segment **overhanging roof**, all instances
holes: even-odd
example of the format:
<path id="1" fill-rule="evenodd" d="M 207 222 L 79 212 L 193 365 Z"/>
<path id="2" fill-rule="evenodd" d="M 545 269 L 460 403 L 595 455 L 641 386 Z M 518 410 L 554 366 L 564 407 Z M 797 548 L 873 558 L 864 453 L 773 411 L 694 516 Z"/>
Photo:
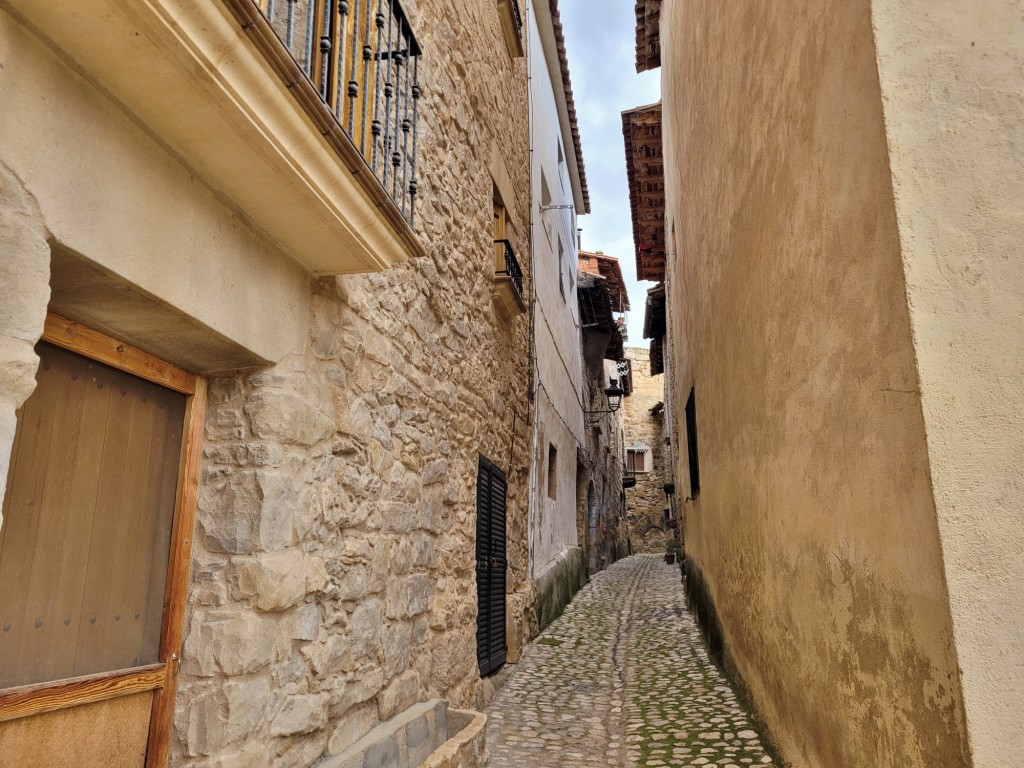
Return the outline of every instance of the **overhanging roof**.
<path id="1" fill-rule="evenodd" d="M 590 274 L 600 275 L 606 281 L 606 289 L 610 295 L 613 312 L 627 312 L 630 308 L 628 294 L 618 258 L 599 252 L 580 251 L 579 256 L 579 269 Z"/>
<path id="2" fill-rule="evenodd" d="M 662 109 L 660 103 L 622 112 L 622 119 L 634 239 L 636 254 L 638 279 L 659 282 L 665 277 L 665 192 L 662 144 Z"/>
<path id="3" fill-rule="evenodd" d="M 584 204 L 583 210 L 576 213 L 590 214 L 590 199 L 585 170 L 580 136 L 563 31 L 558 5 L 558 0 L 549 0 L 550 13 L 565 99 L 565 103 L 573 145 L 578 172 L 579 183 Z"/>
<path id="4" fill-rule="evenodd" d="M 666 333 L 665 288 L 664 284 L 660 284 L 648 290 L 645 309 L 643 338 L 650 339 L 662 338 Z"/>
<path id="5" fill-rule="evenodd" d="M 659 29 L 661 4 L 663 0 L 637 0 L 635 8 L 636 16 L 636 69 L 638 73 L 661 67 L 660 50 L 660 34 Z"/>

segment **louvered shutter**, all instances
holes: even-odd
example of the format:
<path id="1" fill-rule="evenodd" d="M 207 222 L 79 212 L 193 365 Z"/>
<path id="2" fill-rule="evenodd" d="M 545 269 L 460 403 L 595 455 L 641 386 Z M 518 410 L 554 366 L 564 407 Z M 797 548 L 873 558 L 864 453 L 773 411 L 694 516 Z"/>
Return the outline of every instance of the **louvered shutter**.
<path id="1" fill-rule="evenodd" d="M 502 667 L 506 659 L 506 578 L 507 564 L 506 509 L 507 480 L 505 475 L 485 458 L 481 457 L 479 463 L 477 493 L 477 541 L 476 545 L 477 563 L 478 615 L 477 636 L 478 662 L 482 676 Z"/>

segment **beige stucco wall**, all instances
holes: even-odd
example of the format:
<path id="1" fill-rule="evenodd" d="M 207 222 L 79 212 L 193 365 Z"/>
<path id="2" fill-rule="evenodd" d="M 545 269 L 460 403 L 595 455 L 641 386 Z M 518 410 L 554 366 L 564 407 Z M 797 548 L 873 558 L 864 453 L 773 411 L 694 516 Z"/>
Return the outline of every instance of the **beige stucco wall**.
<path id="1" fill-rule="evenodd" d="M 935 496 L 974 762 L 980 768 L 994 768 L 1018 764 L 1024 751 L 1024 733 L 1019 726 L 1024 702 L 1024 442 L 1021 430 L 1024 418 L 1024 173 L 1020 172 L 1024 145 L 1024 11 L 1015 0 L 990 0 L 975 3 L 874 0 L 873 18 L 899 225 Z"/>
<path id="2" fill-rule="evenodd" d="M 179 321 L 147 326 L 129 311 L 119 318 L 106 312 L 101 323 L 128 340 L 197 372 L 206 372 L 277 360 L 303 349 L 310 288 L 303 271 L 148 132 L 116 102 L 72 66 L 42 38 L 0 8 L 0 103 L 0 159 L 35 203 L 40 225 L 51 244 L 112 278 L 112 284 L 136 293 L 154 309 L 172 307 Z M 77 319 L 92 320 L 112 298 L 108 295 L 79 310 Z M 72 293 L 84 289 L 79 281 L 69 278 Z M 207 343 L 217 353 L 203 355 Z M 259 281 L 241 278 L 259 274 Z"/>
<path id="3" fill-rule="evenodd" d="M 727 655 L 787 761 L 797 767 L 966 766 L 970 761 L 897 226 L 868 0 L 789 0 L 771 3 L 716 4 L 669 1 L 661 9 L 669 261 L 668 281 L 676 484 L 688 485 L 684 407 L 692 385 L 696 392 L 702 490 L 685 511 L 688 570 L 707 618 L 717 612 Z"/>

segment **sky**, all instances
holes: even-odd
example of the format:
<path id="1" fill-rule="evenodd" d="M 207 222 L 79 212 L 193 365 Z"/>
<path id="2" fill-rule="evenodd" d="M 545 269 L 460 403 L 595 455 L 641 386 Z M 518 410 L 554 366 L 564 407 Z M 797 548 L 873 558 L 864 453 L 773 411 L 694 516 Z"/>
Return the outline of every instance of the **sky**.
<path id="1" fill-rule="evenodd" d="M 560 0 L 559 9 L 563 24 L 591 204 L 591 215 L 579 217 L 584 251 L 601 251 L 620 259 L 632 309 L 628 316 L 628 346 L 649 346 L 642 333 L 646 291 L 655 283 L 637 280 L 621 119 L 621 111 L 656 102 L 660 99 L 660 69 L 637 75 L 635 68 L 635 0 Z"/>

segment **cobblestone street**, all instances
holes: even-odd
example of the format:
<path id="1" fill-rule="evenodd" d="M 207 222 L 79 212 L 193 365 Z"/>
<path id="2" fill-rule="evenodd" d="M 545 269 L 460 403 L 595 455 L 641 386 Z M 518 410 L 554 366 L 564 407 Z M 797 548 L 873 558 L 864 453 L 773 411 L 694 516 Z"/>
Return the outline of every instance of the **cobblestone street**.
<path id="1" fill-rule="evenodd" d="M 490 705 L 487 739 L 491 768 L 532 768 L 570 766 L 721 766 L 725 768 L 771 764 L 751 720 L 726 679 L 710 660 L 695 622 L 686 607 L 678 566 L 667 566 L 660 557 L 636 556 L 620 561 L 594 577 L 559 618 L 535 641 Z"/>

